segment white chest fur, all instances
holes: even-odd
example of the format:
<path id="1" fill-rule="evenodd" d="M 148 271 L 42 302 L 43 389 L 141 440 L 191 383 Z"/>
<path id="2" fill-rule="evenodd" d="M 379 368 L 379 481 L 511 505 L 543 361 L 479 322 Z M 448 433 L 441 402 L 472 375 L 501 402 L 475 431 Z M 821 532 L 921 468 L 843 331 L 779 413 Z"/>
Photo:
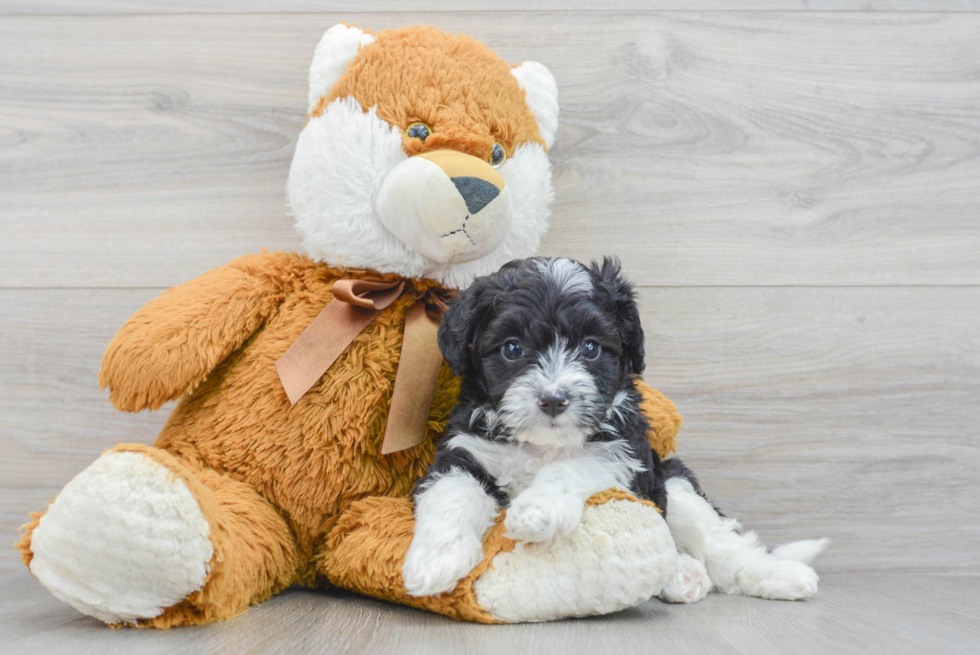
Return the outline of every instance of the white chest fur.
<path id="1" fill-rule="evenodd" d="M 530 486 L 541 469 L 550 464 L 574 459 L 596 459 L 617 470 L 616 478 L 627 484 L 634 472 L 643 468 L 632 456 L 623 442 L 610 442 L 584 443 L 575 446 L 551 447 L 519 442 L 498 442 L 486 440 L 467 433 L 460 433 L 450 438 L 446 445 L 450 448 L 466 450 L 512 499 Z"/>

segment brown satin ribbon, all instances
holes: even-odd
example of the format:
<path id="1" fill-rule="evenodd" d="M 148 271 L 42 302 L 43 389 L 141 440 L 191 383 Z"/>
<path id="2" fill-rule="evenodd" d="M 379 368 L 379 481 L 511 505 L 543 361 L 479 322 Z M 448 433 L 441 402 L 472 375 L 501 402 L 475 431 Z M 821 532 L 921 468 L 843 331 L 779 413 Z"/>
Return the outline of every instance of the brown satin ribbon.
<path id="1" fill-rule="evenodd" d="M 384 309 L 391 305 L 407 289 L 406 281 L 390 282 L 368 278 L 338 280 L 332 287 L 334 297 L 276 363 L 276 369 L 292 406 L 316 383 L 363 329 Z M 421 298 L 407 310 L 403 341 L 381 453 L 390 454 L 422 443 L 442 361 L 436 338 L 439 317 L 446 306 L 437 295 L 429 293 Z"/>

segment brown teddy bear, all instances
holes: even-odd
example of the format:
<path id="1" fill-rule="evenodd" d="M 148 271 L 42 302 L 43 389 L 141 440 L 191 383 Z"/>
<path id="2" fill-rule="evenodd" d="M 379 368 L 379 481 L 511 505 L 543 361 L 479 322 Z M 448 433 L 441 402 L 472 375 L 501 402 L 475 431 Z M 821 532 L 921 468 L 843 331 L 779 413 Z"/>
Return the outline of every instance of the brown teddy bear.
<path id="1" fill-rule="evenodd" d="M 514 68 L 469 37 L 418 27 L 374 33 L 339 24 L 323 35 L 311 66 L 308 119 L 297 146 L 288 183 L 290 204 L 308 256 L 273 252 L 246 256 L 167 292 L 144 307 L 124 325 L 106 351 L 99 378 L 117 409 L 134 412 L 181 400 L 153 446 L 123 443 L 105 452 L 24 528 L 19 548 L 33 575 L 57 597 L 106 623 L 158 627 L 205 623 L 235 616 L 292 584 L 331 585 L 476 622 L 532 621 L 610 612 L 645 600 L 660 591 L 673 569 L 676 552 L 658 508 L 614 489 L 592 498 L 579 530 L 551 550 L 505 539 L 500 523 L 485 536 L 485 559 L 454 591 L 440 596 L 411 597 L 402 585 L 401 566 L 413 535 L 409 491 L 431 462 L 435 444 L 457 393 L 458 380 L 432 356 L 432 322 L 450 289 L 463 288 L 476 276 L 492 272 L 508 260 L 535 254 L 547 223 L 552 180 L 547 154 L 557 128 L 557 88 L 546 67 L 530 61 Z M 652 445 L 662 456 L 671 450 L 681 420 L 668 399 L 644 386 Z M 576 579 L 575 590 L 557 593 L 548 580 Z M 422 326 L 410 339 L 406 325 Z"/>

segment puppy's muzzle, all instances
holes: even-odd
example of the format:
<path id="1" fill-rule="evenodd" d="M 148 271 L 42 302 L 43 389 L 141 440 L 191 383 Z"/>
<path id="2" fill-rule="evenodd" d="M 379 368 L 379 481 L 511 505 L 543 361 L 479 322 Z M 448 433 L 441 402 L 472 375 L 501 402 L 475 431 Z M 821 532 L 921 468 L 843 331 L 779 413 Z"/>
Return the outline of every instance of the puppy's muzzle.
<path id="1" fill-rule="evenodd" d="M 404 243 L 434 262 L 445 264 L 471 261 L 487 255 L 500 245 L 509 230 L 513 211 L 510 193 L 502 175 L 483 160 L 454 150 L 436 150 L 411 157 L 396 166 L 385 178 L 379 190 L 375 204 L 376 211 L 383 225 Z"/>

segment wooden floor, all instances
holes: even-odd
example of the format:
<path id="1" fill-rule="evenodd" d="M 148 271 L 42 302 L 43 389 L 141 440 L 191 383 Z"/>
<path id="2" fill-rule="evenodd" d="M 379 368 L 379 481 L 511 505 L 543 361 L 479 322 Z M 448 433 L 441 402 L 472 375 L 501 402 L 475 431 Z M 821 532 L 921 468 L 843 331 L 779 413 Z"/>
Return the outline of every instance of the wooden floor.
<path id="1" fill-rule="evenodd" d="M 780 602 L 712 594 L 696 605 L 672 606 L 654 600 L 618 614 L 588 619 L 514 626 L 486 626 L 464 623 L 423 612 L 352 595 L 323 594 L 295 588 L 235 619 L 206 627 L 151 631 L 128 629 L 114 632 L 53 599 L 23 571 L 0 576 L 0 583 L 9 593 L 0 600 L 0 633 L 3 637 L 2 652 L 8 655 L 66 654 L 73 655 L 208 653 L 356 654 L 379 653 L 397 655 L 543 653 L 595 655 L 742 653 L 828 653 L 835 655 L 878 653 L 980 653 L 980 578 L 923 574 L 833 574 L 824 577 L 820 596 L 804 602 Z"/>
<path id="2" fill-rule="evenodd" d="M 13 543 L 17 527 L 103 450 L 120 441 L 151 442 L 168 414 L 115 414 L 95 382 L 102 351 L 125 318 L 163 290 L 250 251 L 300 248 L 283 203 L 292 149 L 303 124 L 309 59 L 321 32 L 342 19 L 374 30 L 422 22 L 472 34 L 514 63 L 533 58 L 557 76 L 563 113 L 554 150 L 556 210 L 543 252 L 584 259 L 618 253 L 640 286 L 647 336 L 648 380 L 676 401 L 686 420 L 679 447 L 717 503 L 770 542 L 827 535 L 834 543 L 816 567 L 824 576 L 820 596 L 807 603 L 773 603 L 717 596 L 695 607 L 667 607 L 655 602 L 611 618 L 531 627 L 472 627 L 366 600 L 294 592 L 225 625 L 163 633 L 108 632 L 54 600 L 28 577 L 12 547 L 0 547 L 0 652 L 276 652 L 401 651 L 726 652 L 930 652 L 980 649 L 980 260 L 980 2 L 972 0 L 556 0 L 484 2 L 435 0 L 373 2 L 226 0 L 0 0 L 0 544 Z"/>

